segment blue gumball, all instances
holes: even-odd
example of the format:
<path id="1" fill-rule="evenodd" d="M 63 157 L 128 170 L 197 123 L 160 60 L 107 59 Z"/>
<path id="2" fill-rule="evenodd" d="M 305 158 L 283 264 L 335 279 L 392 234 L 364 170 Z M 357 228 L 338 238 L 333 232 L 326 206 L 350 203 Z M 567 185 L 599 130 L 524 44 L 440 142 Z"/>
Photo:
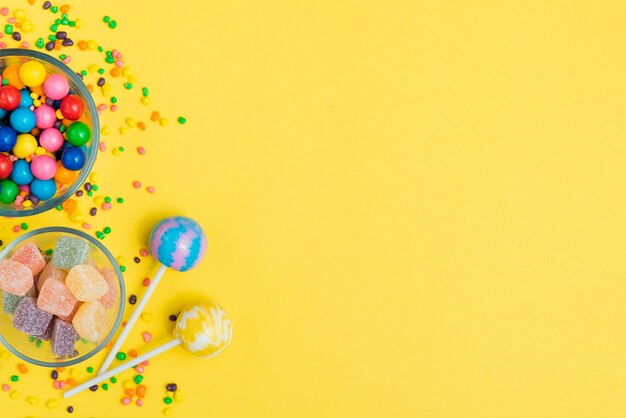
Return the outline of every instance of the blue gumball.
<path id="1" fill-rule="evenodd" d="M 45 180 L 34 179 L 30 185 L 30 192 L 34 195 L 41 200 L 47 200 L 51 198 L 55 195 L 56 191 L 56 184 L 53 179 Z"/>
<path id="2" fill-rule="evenodd" d="M 26 185 L 31 183 L 34 177 L 31 171 L 30 164 L 24 160 L 19 159 L 14 162 L 10 177 L 12 181 L 18 185 Z"/>
<path id="3" fill-rule="evenodd" d="M 9 126 L 0 126 L 0 152 L 7 152 L 12 150 L 16 143 L 17 138 L 17 134 L 15 130 Z"/>
<path id="4" fill-rule="evenodd" d="M 27 108 L 33 105 L 33 100 L 30 96 L 30 91 L 27 89 L 25 89 L 20 91 L 21 98 L 20 102 L 19 107 L 27 107 Z"/>
<path id="5" fill-rule="evenodd" d="M 7 113 L 7 111 L 3 109 L 0 108 L 0 119 L 4 119 L 6 117 Z"/>
<path id="6" fill-rule="evenodd" d="M 85 152 L 81 148 L 77 147 L 68 147 L 63 151 L 61 159 L 63 165 L 66 169 L 71 170 L 80 170 L 84 166 L 86 159 Z"/>
<path id="7" fill-rule="evenodd" d="M 10 116 L 10 124 L 17 132 L 24 133 L 31 131 L 35 127 L 36 123 L 36 118 L 34 112 L 27 108 L 23 107 L 19 107 L 13 111 Z"/>

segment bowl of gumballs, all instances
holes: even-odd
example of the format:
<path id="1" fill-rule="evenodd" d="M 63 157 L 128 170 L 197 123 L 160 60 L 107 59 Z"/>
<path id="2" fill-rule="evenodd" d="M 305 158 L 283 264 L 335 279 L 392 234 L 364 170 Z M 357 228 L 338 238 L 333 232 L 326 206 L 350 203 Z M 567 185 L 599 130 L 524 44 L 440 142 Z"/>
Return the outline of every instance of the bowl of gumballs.
<path id="1" fill-rule="evenodd" d="M 99 125 L 96 107 L 90 94 L 81 77 L 56 58 L 37 51 L 14 49 L 0 50 L 0 216 L 12 217 L 34 215 L 51 209 L 61 204 L 75 192 L 86 179 L 96 159 L 99 139 Z"/>
<path id="2" fill-rule="evenodd" d="M 120 325 L 124 311 L 125 289 L 122 274 L 113 256 L 99 241 L 81 231 L 63 227 L 48 227 L 26 233 L 9 244 L 0 254 L 0 291 L 2 295 L 2 311 L 0 315 L 0 340 L 13 354 L 30 363 L 46 367 L 65 367 L 84 361 L 102 350 L 115 334 Z"/>

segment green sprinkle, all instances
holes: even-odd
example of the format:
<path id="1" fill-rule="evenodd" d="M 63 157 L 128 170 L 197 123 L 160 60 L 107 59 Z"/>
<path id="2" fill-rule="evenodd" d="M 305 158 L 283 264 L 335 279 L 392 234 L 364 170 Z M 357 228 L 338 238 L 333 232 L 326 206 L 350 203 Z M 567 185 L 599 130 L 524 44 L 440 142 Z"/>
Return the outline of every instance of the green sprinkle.
<path id="1" fill-rule="evenodd" d="M 105 62 L 110 63 L 108 64 L 112 64 L 116 61 L 115 60 L 112 56 L 108 56 L 105 58 Z"/>
<path id="2" fill-rule="evenodd" d="M 88 373 L 92 373 L 94 369 L 92 368 L 94 367 L 88 366 L 90 367 L 86 367 L 88 368 L 86 369 Z"/>
<path id="3" fill-rule="evenodd" d="M 138 385 L 141 384 L 142 380 L 143 382 L 144 377 L 141 375 L 137 375 L 133 378 L 134 382 Z"/>
<path id="4" fill-rule="evenodd" d="M 64 13 L 60 16 L 62 16 L 62 18 L 68 18 L 68 14 Z"/>
<path id="5" fill-rule="evenodd" d="M 92 185 L 92 190 L 97 191 L 99 190 L 99 187 L 96 185 Z"/>
<path id="6" fill-rule="evenodd" d="M 64 25 L 68 25 L 69 23 L 69 19 L 65 18 L 64 17 L 61 21 L 61 24 Z"/>
<path id="7" fill-rule="evenodd" d="M 109 23 L 110 19 L 110 17 L 105 15 L 103 18 L 103 22 L 105 23 Z"/>
<path id="8" fill-rule="evenodd" d="M 57 207 L 56 205 L 56 210 L 60 211 L 64 209 L 61 207 L 63 206 L 59 205 Z"/>
<path id="9" fill-rule="evenodd" d="M 29 336 L 29 342 L 33 342 L 35 341 L 35 337 L 33 336 Z"/>
<path id="10" fill-rule="evenodd" d="M 94 192 L 91 191 L 87 192 L 87 195 L 90 197 L 94 196 L 93 195 L 93 193 Z"/>
<path id="11" fill-rule="evenodd" d="M 103 230 L 103 232 L 106 234 L 110 234 L 112 230 L 111 229 L 111 228 L 107 226 L 107 228 L 106 226 Z"/>
<path id="12" fill-rule="evenodd" d="M 5 31 L 4 29 L 5 34 L 12 34 L 13 32 L 13 26 L 9 24 L 6 24 L 5 27 Z"/>
<path id="13" fill-rule="evenodd" d="M 114 384 L 117 383 L 117 378 L 115 377 L 111 377 L 110 380 L 110 382 Z"/>
<path id="14" fill-rule="evenodd" d="M 75 23 L 74 21 L 70 21 L 69 24 L 70 27 L 75 27 Z"/>
<path id="15" fill-rule="evenodd" d="M 65 54 L 61 54 L 59 57 L 59 59 L 63 60 L 64 59 L 68 56 Z"/>
<path id="16" fill-rule="evenodd" d="M 41 347 L 42 344 L 42 340 L 41 339 L 37 339 L 35 344 L 37 348 Z"/>
<path id="17" fill-rule="evenodd" d="M 105 238 L 105 234 L 99 231 L 96 232 L 96 237 L 100 239 L 101 240 L 103 240 Z"/>
<path id="18" fill-rule="evenodd" d="M 109 387 L 107 383 L 102 384 L 101 386 L 104 391 L 108 391 Z"/>
<path id="19" fill-rule="evenodd" d="M 124 203 L 124 199 L 120 197 L 121 198 L 118 198 L 116 199 L 119 204 Z"/>
<path id="20" fill-rule="evenodd" d="M 62 24 L 61 23 L 62 20 L 60 19 L 56 19 L 55 22 L 56 25 Z"/>
<path id="21" fill-rule="evenodd" d="M 168 397 L 164 397 L 164 400 L 163 398 L 164 403 L 168 405 L 172 404 L 172 398 Z"/>
<path id="22" fill-rule="evenodd" d="M 15 375 L 12 375 L 10 379 L 12 382 L 16 382 L 19 381 L 19 376 Z"/>
<path id="23" fill-rule="evenodd" d="M 104 199 L 104 201 L 107 203 L 109 203 L 113 200 L 108 196 L 107 195 Z"/>
<path id="24" fill-rule="evenodd" d="M 44 39 L 40 37 L 36 42 L 36 46 L 40 49 L 42 49 L 44 47 L 45 43 Z"/>
<path id="25" fill-rule="evenodd" d="M 98 46 L 97 49 L 99 52 L 103 52 L 104 50 L 102 46 Z"/>
<path id="26" fill-rule="evenodd" d="M 53 249 L 51 248 L 50 248 L 46 250 L 45 253 L 47 255 L 51 255 L 53 253 Z"/>
<path id="27" fill-rule="evenodd" d="M 111 20 L 108 24 L 108 25 L 111 29 L 115 29 L 117 26 L 117 22 L 115 20 Z"/>
<path id="28" fill-rule="evenodd" d="M 143 87 L 142 90 L 142 94 L 144 97 L 148 97 L 149 93 L 149 89 L 147 87 Z"/>
<path id="29" fill-rule="evenodd" d="M 8 85 L 8 79 L 4 78 L 2 80 L 2 85 Z"/>
<path id="30" fill-rule="evenodd" d="M 66 131 L 67 127 L 65 125 L 61 125 L 59 128 L 59 131 L 63 133 L 64 132 Z"/>
<path id="31" fill-rule="evenodd" d="M 48 40 L 52 41 L 56 41 L 56 36 L 54 35 L 49 35 L 48 38 Z"/>
<path id="32" fill-rule="evenodd" d="M 87 76 L 88 72 L 87 70 L 82 70 L 81 73 L 82 76 Z"/>
<path id="33" fill-rule="evenodd" d="M 116 359 L 122 361 L 126 359 L 127 358 L 126 354 L 122 352 L 118 352 L 116 355 Z"/>
<path id="34" fill-rule="evenodd" d="M 128 83 L 124 83 L 124 87 L 129 90 L 132 89 L 133 85 L 132 84 L 127 82 Z"/>
<path id="35" fill-rule="evenodd" d="M 105 70 L 103 68 L 99 68 L 97 72 L 101 75 L 105 73 Z"/>
<path id="36" fill-rule="evenodd" d="M 113 98 L 112 96 L 110 100 L 113 104 L 117 103 L 118 100 L 117 97 L 113 96 Z"/>
<path id="37" fill-rule="evenodd" d="M 81 338 L 81 342 L 86 345 L 90 343 L 89 342 L 87 339 L 83 338 Z"/>
<path id="38" fill-rule="evenodd" d="M 181 117 L 178 118 L 178 122 L 181 124 L 185 124 L 187 122 L 186 118 L 185 118 L 181 116 Z"/>
<path id="39" fill-rule="evenodd" d="M 120 152 L 124 152 L 125 150 L 125 148 L 121 146 L 119 148 Z"/>
<path id="40" fill-rule="evenodd" d="M 28 228 L 28 224 L 24 223 L 21 224 L 21 229 L 23 230 L 27 230 Z"/>
<path id="41" fill-rule="evenodd" d="M 52 13 L 57 13 L 58 11 L 58 7 L 56 6 L 52 6 L 50 10 L 51 10 Z"/>
<path id="42" fill-rule="evenodd" d="M 121 267 L 120 265 L 120 269 L 123 273 L 124 272 L 128 269 L 126 267 L 122 265 Z"/>
<path id="43" fill-rule="evenodd" d="M 55 24 L 54 24 L 50 26 L 50 30 L 51 32 L 55 32 L 56 33 L 58 29 L 58 26 Z"/>

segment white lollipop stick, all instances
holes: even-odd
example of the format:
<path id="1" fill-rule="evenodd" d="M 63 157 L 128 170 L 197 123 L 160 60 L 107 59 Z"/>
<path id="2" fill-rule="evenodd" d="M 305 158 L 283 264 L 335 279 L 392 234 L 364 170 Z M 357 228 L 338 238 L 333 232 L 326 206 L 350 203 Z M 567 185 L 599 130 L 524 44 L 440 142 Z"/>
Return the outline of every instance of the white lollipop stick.
<path id="1" fill-rule="evenodd" d="M 131 330 L 144 308 L 158 284 L 163 275 L 167 269 L 166 265 L 161 265 L 159 269 L 148 287 L 142 298 L 137 305 L 132 315 L 126 324 L 110 352 L 107 356 L 98 373 L 99 376 L 106 372 Z"/>
<path id="2" fill-rule="evenodd" d="M 68 398 L 81 392 L 111 377 L 135 366 L 170 349 L 182 344 L 181 339 L 175 339 L 154 349 L 127 362 L 117 367 L 97 376 L 90 380 L 79 385 L 74 388 L 63 393 L 64 398 Z"/>

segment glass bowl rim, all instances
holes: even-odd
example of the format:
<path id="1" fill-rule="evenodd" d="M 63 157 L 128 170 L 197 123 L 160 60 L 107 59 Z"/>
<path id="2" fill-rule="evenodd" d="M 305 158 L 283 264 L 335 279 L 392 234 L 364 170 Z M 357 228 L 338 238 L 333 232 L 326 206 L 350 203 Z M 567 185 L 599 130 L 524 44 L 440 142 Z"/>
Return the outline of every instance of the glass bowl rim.
<path id="1" fill-rule="evenodd" d="M 11 250 L 19 244 L 28 239 L 46 233 L 63 233 L 78 236 L 87 240 L 94 245 L 108 258 L 112 265 L 117 277 L 120 291 L 119 306 L 118 313 L 113 326 L 110 332 L 102 342 L 88 353 L 82 356 L 70 359 L 63 362 L 48 362 L 34 359 L 23 354 L 15 348 L 0 334 L 0 341 L 10 352 L 23 360 L 35 365 L 45 367 L 68 367 L 82 362 L 90 358 L 101 351 L 110 341 L 117 331 L 121 323 L 124 314 L 126 295 L 124 281 L 122 273 L 116 260 L 103 244 L 91 236 L 81 231 L 72 228 L 64 227 L 45 227 L 27 232 L 11 242 L 0 253 L 0 260 L 3 260 Z"/>
<path id="2" fill-rule="evenodd" d="M 47 63 L 59 69 L 75 83 L 78 87 L 78 94 L 85 101 L 90 113 L 93 115 L 92 138 L 91 138 L 93 150 L 88 157 L 84 167 L 81 169 L 81 173 L 72 185 L 62 194 L 45 201 L 41 204 L 31 209 L 20 210 L 6 209 L 0 208 L 0 216 L 9 217 L 24 217 L 34 215 L 45 212 L 59 205 L 72 196 L 85 181 L 90 173 L 95 163 L 99 148 L 100 136 L 100 129 L 98 113 L 95 103 L 91 95 L 83 81 L 71 68 L 59 60 L 47 54 L 37 51 L 14 48 L 0 50 L 0 58 L 11 57 L 21 57 L 38 59 Z"/>

